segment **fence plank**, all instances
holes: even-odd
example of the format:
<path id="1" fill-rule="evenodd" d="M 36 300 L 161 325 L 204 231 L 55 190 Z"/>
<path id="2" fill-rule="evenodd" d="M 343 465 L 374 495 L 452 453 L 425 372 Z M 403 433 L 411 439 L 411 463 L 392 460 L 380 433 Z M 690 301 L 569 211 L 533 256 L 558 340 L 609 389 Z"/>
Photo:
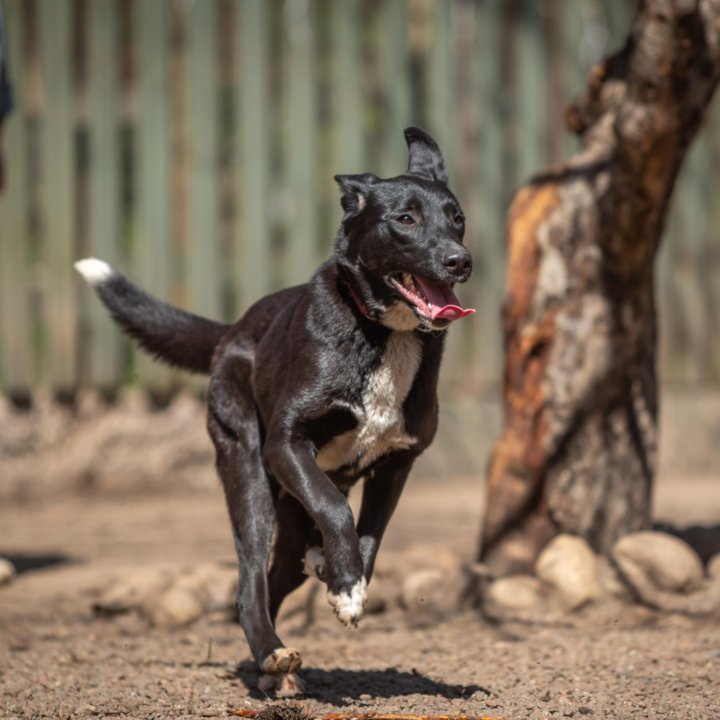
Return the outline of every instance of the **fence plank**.
<path id="1" fill-rule="evenodd" d="M 120 114 L 118 79 L 118 16 L 116 0 L 97 0 L 89 5 L 90 31 L 88 35 L 90 46 L 89 81 L 90 168 L 90 213 L 89 254 L 103 259 L 115 267 L 121 258 L 120 194 L 119 181 L 120 155 L 118 118 Z M 87 308 L 90 331 L 88 354 L 89 380 L 92 385 L 107 390 L 115 389 L 122 380 L 121 347 L 120 336 L 106 310 L 97 302 L 91 302 Z"/>
<path id="2" fill-rule="evenodd" d="M 270 48 L 268 3 L 255 0 L 244 0 L 236 9 L 236 72 L 239 88 L 237 92 L 235 174 L 236 191 L 235 196 L 239 219 L 235 243 L 235 277 L 238 284 L 236 310 L 238 315 L 270 290 L 271 272 L 271 231 L 269 219 L 270 131 L 268 120 L 270 116 L 269 90 L 270 76 Z"/>
<path id="3" fill-rule="evenodd" d="M 477 16 L 478 34 L 476 62 L 479 68 L 477 92 L 480 110 L 479 159 L 478 167 L 480 191 L 482 199 L 478 248 L 475 259 L 475 286 L 481 286 L 478 302 L 480 318 L 472 318 L 478 325 L 474 355 L 475 364 L 479 366 L 482 384 L 499 384 L 502 363 L 500 309 L 504 285 L 505 249 L 504 236 L 505 190 L 503 174 L 503 153 L 502 144 L 504 117 L 503 88 L 501 68 L 502 56 L 500 29 L 501 25 L 501 0 L 488 0 L 479 3 Z"/>
<path id="4" fill-rule="evenodd" d="M 565 110 L 569 99 L 564 95 L 563 80 L 563 52 L 561 43 L 562 33 L 562 8 L 563 0 L 546 0 L 543 6 L 542 30 L 543 44 L 539 50 L 543 55 L 546 67 L 546 75 L 544 83 L 544 101 L 545 113 L 544 120 L 546 128 L 544 140 L 547 154 L 547 162 L 552 165 L 563 161 L 562 146 L 567 133 L 564 120 Z"/>
<path id="5" fill-rule="evenodd" d="M 581 49 L 583 33 L 583 25 L 577 2 L 563 2 L 562 8 L 563 82 L 563 92 L 566 106 L 585 88 L 586 76 Z M 567 157 L 577 150 L 578 143 L 575 135 L 569 132 L 564 135 L 564 146 L 563 157 Z"/>
<path id="6" fill-rule="evenodd" d="M 676 351 L 679 339 L 682 343 L 682 329 L 678 325 L 681 303 L 676 285 L 675 269 L 679 266 L 677 256 L 677 244 L 671 241 L 665 243 L 659 254 L 657 262 L 656 275 L 658 279 L 658 323 L 659 327 L 658 340 L 658 365 L 662 381 L 676 381 L 681 377 L 680 366 L 681 359 Z M 675 210 L 679 194 L 676 189 L 672 210 L 669 214 L 665 232 L 669 239 L 676 237 L 681 227 L 679 215 Z"/>
<path id="7" fill-rule="evenodd" d="M 450 35 L 452 3 L 444 1 L 431 4 L 431 43 L 427 57 L 427 69 L 426 88 L 427 106 L 425 112 L 428 130 L 440 147 L 444 157 L 452 187 L 458 191 L 455 160 L 456 148 L 455 141 L 456 131 L 453 83 L 455 79 L 455 61 L 450 44 Z M 460 359 L 464 352 L 464 339 L 469 331 L 468 324 L 460 324 L 448 332 L 445 353 L 446 361 L 442 371 L 445 378 L 460 382 L 462 374 Z M 462 288 L 460 294 L 464 294 Z"/>
<path id="8" fill-rule="evenodd" d="M 450 176 L 454 177 L 455 165 L 454 161 L 456 150 L 454 141 L 456 133 L 452 86 L 454 79 L 454 68 L 450 37 L 451 26 L 450 22 L 451 2 L 432 2 L 432 43 L 428 59 L 427 74 L 427 106 L 426 113 L 429 132 L 437 141 L 443 152 Z"/>
<path id="9" fill-rule="evenodd" d="M 707 286 L 710 323 L 710 327 L 717 327 L 720 322 L 720 231 L 720 203 L 715 202 L 708 191 L 703 213 L 704 221 L 704 239 L 707 251 L 706 262 L 702 269 L 701 281 Z M 708 134 L 709 144 L 709 165 L 712 170 L 712 179 L 708 184 L 708 190 L 715 188 L 717 181 L 717 168 L 720 168 L 720 107 L 720 99 L 716 98 L 707 119 L 703 132 Z M 711 330 L 710 356 L 708 360 L 708 374 L 703 380 L 709 380 L 716 384 L 720 382 L 720 345 L 715 334 Z"/>
<path id="10" fill-rule="evenodd" d="M 217 69 L 218 8 L 216 0 L 204 0 L 193 5 L 189 25 L 190 30 L 189 47 L 191 122 L 190 195 L 190 238 L 188 276 L 190 287 L 190 305 L 193 311 L 212 318 L 220 317 L 219 247 L 217 138 L 218 114 Z"/>
<path id="11" fill-rule="evenodd" d="M 171 196 L 169 104 L 169 40 L 170 0 L 154 0 L 150 2 L 134 3 L 134 24 L 133 33 L 136 40 L 138 73 L 137 92 L 137 142 L 135 148 L 137 213 L 135 236 L 133 240 L 133 272 L 142 286 L 163 300 L 170 300 L 171 293 L 172 253 L 170 231 Z M 142 383 L 156 393 L 165 394 L 172 383 L 171 371 L 137 351 L 136 364 Z"/>
<path id="12" fill-rule="evenodd" d="M 39 6 L 40 47 L 45 96 L 44 115 L 42 123 L 42 149 L 43 157 L 42 196 L 43 270 L 42 284 L 43 310 L 47 342 L 43 350 L 45 381 L 59 394 L 72 393 L 77 379 L 77 312 L 76 293 L 79 287 L 72 263 L 77 259 L 75 205 L 76 197 L 74 117 L 75 102 L 72 73 L 71 32 L 73 16 L 73 4 L 57 0 L 42 0 Z"/>
<path id="13" fill-rule="evenodd" d="M 363 124 L 365 99 L 362 94 L 362 64 L 361 45 L 362 20 L 360 0 L 348 0 L 343 3 L 333 2 L 331 6 L 332 64 L 332 89 L 334 125 L 335 131 L 333 153 L 334 173 L 352 174 L 366 171 L 363 138 Z"/>
<path id="14" fill-rule="evenodd" d="M 603 4 L 607 21 L 608 39 L 608 45 L 606 49 L 606 53 L 613 53 L 618 51 L 630 33 L 632 21 L 637 9 L 637 4 L 629 2 L 616 2 L 616 0 L 604 0 Z"/>
<path id="15" fill-rule="evenodd" d="M 363 92 L 363 77 L 366 70 L 362 50 L 365 28 L 365 20 L 361 0 L 347 0 L 343 3 L 333 2 L 329 3 L 330 19 L 329 77 L 330 109 L 329 131 L 330 149 L 327 168 L 323 172 L 322 182 L 326 188 L 322 229 L 329 250 L 331 241 L 339 225 L 342 214 L 339 201 L 340 194 L 336 185 L 331 178 L 337 174 L 353 174 L 372 170 L 366 149 L 365 137 L 368 115 L 365 111 L 369 101 L 368 93 Z"/>
<path id="16" fill-rule="evenodd" d="M 379 29 L 379 46 L 380 76 L 383 100 L 382 113 L 382 154 L 380 158 L 379 173 L 384 177 L 391 177 L 402 173 L 407 167 L 407 152 L 402 132 L 405 127 L 412 124 L 411 111 L 411 85 L 409 75 L 408 40 L 408 16 L 406 0 L 384 0 L 381 10 Z"/>
<path id="17" fill-rule="evenodd" d="M 0 379 L 5 392 L 20 395 L 30 393 L 33 381 L 33 364 L 29 287 L 30 271 L 26 240 L 28 233 L 28 185 L 27 162 L 28 153 L 24 97 L 26 78 L 23 54 L 25 27 L 22 4 L 24 0 L 11 0 L 5 3 L 9 49 L 9 68 L 14 85 L 15 107 L 13 114 L 5 121 L 2 140 L 7 162 L 6 188 L 0 195 Z"/>
<path id="18" fill-rule="evenodd" d="M 660 301 L 666 312 L 661 315 L 660 322 L 672 335 L 669 350 L 667 372 L 672 380 L 696 385 L 708 373 L 713 336 L 706 331 L 711 324 L 709 294 L 701 273 L 707 263 L 704 240 L 705 220 L 708 208 L 705 201 L 704 189 L 708 187 L 709 159 L 709 144 L 707 135 L 700 135 L 688 155 L 675 188 L 669 228 L 661 248 L 660 275 L 662 284 L 667 285 L 671 303 L 664 298 Z"/>
<path id="19" fill-rule="evenodd" d="M 691 363 L 689 380 L 697 384 L 707 375 L 710 369 L 711 348 L 716 340 L 714 333 L 709 333 L 708 328 L 712 326 L 712 319 L 709 313 L 711 306 L 708 288 L 704 281 L 703 270 L 709 266 L 708 242 L 705 234 L 707 213 L 710 203 L 708 189 L 712 187 L 710 160 L 710 139 L 708 133 L 701 133 L 694 143 L 687 157 L 683 180 L 685 201 L 683 205 L 687 216 L 684 238 L 675 238 L 686 244 L 689 262 L 689 280 L 687 290 L 687 324 L 690 343 L 687 349 Z"/>
<path id="20" fill-rule="evenodd" d="M 318 210 L 316 153 L 317 149 L 315 112 L 316 108 L 316 95 L 314 51 L 314 30 L 311 18 L 315 3 L 305 0 L 286 0 L 284 19 L 286 26 L 287 48 L 285 75 L 285 108 L 284 147 L 287 160 L 287 183 L 290 199 L 291 213 L 286 229 L 286 237 L 288 245 L 287 264 L 284 269 L 284 284 L 306 282 L 317 266 L 326 249 L 324 239 L 318 237 Z"/>
<path id="21" fill-rule="evenodd" d="M 517 41 L 515 47 L 518 54 L 517 65 L 518 70 L 517 85 L 517 129 L 518 181 L 523 182 L 532 175 L 543 169 L 547 161 L 547 155 L 545 143 L 547 115 L 545 107 L 546 99 L 546 84 L 548 69 L 544 53 L 541 16 L 536 0 L 522 0 L 517 29 Z"/>

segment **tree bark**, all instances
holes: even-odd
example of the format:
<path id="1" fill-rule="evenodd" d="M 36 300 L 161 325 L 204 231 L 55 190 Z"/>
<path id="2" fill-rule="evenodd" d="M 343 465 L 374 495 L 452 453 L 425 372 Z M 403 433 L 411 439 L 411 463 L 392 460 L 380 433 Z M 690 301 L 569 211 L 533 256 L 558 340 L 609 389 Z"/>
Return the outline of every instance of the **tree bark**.
<path id="1" fill-rule="evenodd" d="M 567 125 L 580 137 L 581 149 L 563 165 L 539 174 L 519 189 L 510 207 L 507 224 L 508 266 L 503 316 L 505 356 L 503 433 L 495 446 L 488 469 L 484 523 L 479 558 L 498 574 L 529 570 L 542 547 L 559 531 L 581 535 L 599 552 L 606 553 L 620 536 L 649 526 L 657 441 L 656 316 L 653 267 L 675 180 L 690 143 L 698 131 L 720 75 L 720 0 L 641 0 L 626 47 L 591 70 L 586 91 L 566 112 Z"/>

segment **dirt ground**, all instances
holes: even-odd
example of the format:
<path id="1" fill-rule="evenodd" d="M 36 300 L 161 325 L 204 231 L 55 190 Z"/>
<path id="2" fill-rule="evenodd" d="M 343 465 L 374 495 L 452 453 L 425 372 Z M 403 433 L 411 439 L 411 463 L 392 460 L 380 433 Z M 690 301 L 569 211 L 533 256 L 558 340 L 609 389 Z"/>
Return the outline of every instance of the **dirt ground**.
<path id="1" fill-rule="evenodd" d="M 40 497 L 5 497 L 0 506 L 0 553 L 14 561 L 20 574 L 0 591 L 0 716 L 7 718 L 173 718 L 228 717 L 232 707 L 262 708 L 270 701 L 252 688 L 256 678 L 240 628 L 227 613 L 218 612 L 180 630 L 155 629 L 133 614 L 104 619 L 93 614 L 92 601 L 114 580 L 139 566 L 235 559 L 220 488 L 213 484 L 119 488 L 113 490 L 60 492 Z M 301 701 L 312 714 L 332 711 L 391 712 L 480 715 L 513 719 L 550 717 L 720 719 L 720 618 L 702 620 L 661 614 L 636 605 L 604 605 L 584 610 L 559 625 L 493 625 L 471 609 L 443 621 L 421 624 L 397 607 L 363 619 L 357 631 L 341 627 L 328 606 L 308 628 L 298 615 L 280 617 L 280 636 L 303 653 L 307 697 Z M 400 582 L 405 557 L 446 550 L 470 560 L 478 531 L 482 489 L 476 476 L 422 477 L 409 484 L 380 554 Z M 720 524 L 720 485 L 712 472 L 695 475 L 662 474 L 656 491 L 656 517 L 678 526 Z M 37 473 L 49 472 L 39 463 Z"/>

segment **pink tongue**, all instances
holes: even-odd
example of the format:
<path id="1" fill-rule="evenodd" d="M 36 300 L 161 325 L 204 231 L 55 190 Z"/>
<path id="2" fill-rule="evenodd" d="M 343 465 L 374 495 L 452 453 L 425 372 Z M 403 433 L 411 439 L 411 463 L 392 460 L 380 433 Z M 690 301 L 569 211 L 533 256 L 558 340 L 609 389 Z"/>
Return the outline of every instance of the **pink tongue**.
<path id="1" fill-rule="evenodd" d="M 417 276 L 413 276 L 416 282 L 432 305 L 431 311 L 431 316 L 432 320 L 441 319 L 452 321 L 460 319 L 468 315 L 475 313 L 476 309 L 463 309 L 449 284 L 436 284 L 430 283 Z"/>

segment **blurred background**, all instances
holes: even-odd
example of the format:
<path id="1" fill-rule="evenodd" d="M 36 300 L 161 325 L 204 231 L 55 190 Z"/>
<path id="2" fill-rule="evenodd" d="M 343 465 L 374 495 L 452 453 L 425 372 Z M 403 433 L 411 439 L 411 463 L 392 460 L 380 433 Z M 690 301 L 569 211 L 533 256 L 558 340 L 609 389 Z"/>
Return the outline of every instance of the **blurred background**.
<path id="1" fill-rule="evenodd" d="M 263 293 L 304 281 L 329 253 L 341 213 L 333 174 L 371 171 L 387 177 L 402 173 L 408 163 L 402 128 L 420 124 L 436 137 L 448 161 L 452 185 L 468 216 L 467 242 L 475 257 L 475 274 L 459 295 L 479 313 L 451 330 L 442 381 L 443 398 L 474 408 L 471 425 L 459 415 L 455 422 L 474 454 L 484 450 L 500 422 L 497 400 L 502 374 L 500 315 L 504 278 L 504 217 L 513 189 L 535 172 L 570 155 L 577 143 L 564 127 L 564 106 L 584 87 L 588 68 L 627 38 L 635 3 L 617 0 L 4 0 L 14 109 L 1 128 L 7 186 L 0 197 L 0 389 L 16 408 L 30 407 L 39 395 L 72 404 L 80 389 L 94 389 L 111 402 L 126 386 L 141 388 L 162 406 L 184 387 L 197 393 L 204 383 L 155 364 L 133 351 L 73 270 L 73 261 L 90 254 L 107 260 L 160 298 L 215 318 L 234 320 Z M 720 104 L 713 112 L 692 150 L 679 181 L 657 271 L 660 318 L 660 374 L 681 419 L 710 403 L 720 379 L 720 208 L 713 191 L 720 180 Z M 720 432 L 701 412 L 699 426 L 709 448 L 715 448 Z"/>

